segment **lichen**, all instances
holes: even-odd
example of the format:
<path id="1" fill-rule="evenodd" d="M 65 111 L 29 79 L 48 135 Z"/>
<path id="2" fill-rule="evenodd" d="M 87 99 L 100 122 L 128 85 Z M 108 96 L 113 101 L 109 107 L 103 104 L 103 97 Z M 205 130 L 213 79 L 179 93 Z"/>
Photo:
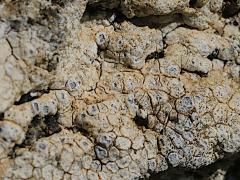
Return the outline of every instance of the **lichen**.
<path id="1" fill-rule="evenodd" d="M 177 167 L 185 169 L 195 169 L 209 165 L 224 157 L 226 153 L 238 153 L 240 146 L 240 54 L 239 11 L 240 5 L 239 1 L 207 0 L 190 1 L 186 0 L 161 0 L 147 1 L 127 0 L 121 1 L 91 0 L 87 1 L 77 0 L 66 1 L 56 0 L 15 1 L 3 0 L 0 4 L 0 134 L 0 179 L 112 179 L 135 179 L 146 178 L 153 174 Z M 230 7 L 234 7 L 230 13 Z"/>

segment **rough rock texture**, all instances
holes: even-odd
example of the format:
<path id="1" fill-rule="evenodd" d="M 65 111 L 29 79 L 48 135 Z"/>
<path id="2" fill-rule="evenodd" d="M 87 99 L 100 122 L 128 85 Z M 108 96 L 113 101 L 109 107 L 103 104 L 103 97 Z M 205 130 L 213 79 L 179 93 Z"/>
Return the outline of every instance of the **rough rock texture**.
<path id="1" fill-rule="evenodd" d="M 240 21 L 240 0 L 234 0 L 66 0 L 1 0 L 0 5 L 0 179 L 71 179 L 110 180 L 147 178 L 152 174 L 176 168 L 193 170 L 207 166 L 225 157 L 226 154 L 237 154 L 240 149 Z M 217 170 L 209 178 L 213 180 L 224 178 L 227 170 Z"/>

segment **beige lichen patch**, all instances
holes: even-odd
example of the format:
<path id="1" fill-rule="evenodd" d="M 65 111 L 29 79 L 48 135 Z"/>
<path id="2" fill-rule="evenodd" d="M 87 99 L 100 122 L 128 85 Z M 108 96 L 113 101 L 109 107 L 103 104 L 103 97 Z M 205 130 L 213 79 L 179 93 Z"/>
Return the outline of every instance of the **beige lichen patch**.
<path id="1" fill-rule="evenodd" d="M 6 1 L 0 3 L 0 128 L 0 179 L 121 179 L 137 179 L 177 166 L 194 169 L 208 165 L 221 158 L 224 152 L 238 153 L 240 145 L 240 95 L 239 36 L 238 28 L 233 25 L 240 20 L 235 16 L 225 19 L 221 16 L 222 1 L 198 1 L 195 5 L 187 0 L 121 1 L 90 0 L 86 1 L 77 0 L 69 1 L 39 1 L 26 3 Z M 107 8 L 118 8 L 119 12 L 115 13 Z M 97 7 L 105 7 L 105 11 L 93 9 Z"/>
<path id="2" fill-rule="evenodd" d="M 120 30 L 116 32 L 114 30 L 107 32 L 104 31 L 104 29 L 100 32 L 97 33 L 97 38 L 96 40 L 101 49 L 103 45 L 98 42 L 101 41 L 106 41 L 107 45 L 104 45 L 106 49 L 104 52 L 104 56 L 105 56 L 114 62 L 123 64 L 130 67 L 134 69 L 142 69 L 145 63 L 145 60 L 150 53 L 162 51 L 163 48 L 161 31 L 153 29 L 150 29 L 146 27 L 137 27 L 124 21 L 121 26 Z M 102 37 L 98 34 L 101 33 Z M 99 40 L 100 37 L 103 40 Z M 108 38 L 108 42 L 107 39 L 105 39 Z"/>

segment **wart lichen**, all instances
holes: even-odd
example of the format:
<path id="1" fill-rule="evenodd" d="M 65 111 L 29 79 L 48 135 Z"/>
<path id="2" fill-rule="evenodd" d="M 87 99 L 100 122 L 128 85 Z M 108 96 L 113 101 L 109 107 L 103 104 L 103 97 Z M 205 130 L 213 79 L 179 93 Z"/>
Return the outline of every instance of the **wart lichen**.
<path id="1" fill-rule="evenodd" d="M 156 173 L 175 167 L 194 169 L 206 166 L 220 159 L 225 152 L 237 153 L 240 147 L 240 87 L 239 82 L 240 75 L 239 18 L 239 1 L 207 0 L 156 0 L 150 1 L 124 0 L 90 0 L 86 1 L 78 0 L 65 1 L 55 0 L 38 0 L 29 2 L 2 0 L 0 4 L 0 142 L 0 179 L 112 179 L 134 179 L 147 178 L 152 173 Z"/>

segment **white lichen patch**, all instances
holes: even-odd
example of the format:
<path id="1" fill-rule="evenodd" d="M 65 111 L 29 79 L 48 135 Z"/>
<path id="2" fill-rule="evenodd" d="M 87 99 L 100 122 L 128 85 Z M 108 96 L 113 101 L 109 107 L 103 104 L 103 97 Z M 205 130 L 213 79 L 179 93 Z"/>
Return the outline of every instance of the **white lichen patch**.
<path id="1" fill-rule="evenodd" d="M 101 180 L 137 179 L 149 177 L 149 173 L 156 173 L 175 167 L 195 169 L 206 166 L 222 158 L 224 153 L 238 153 L 240 146 L 240 85 L 239 28 L 236 24 L 240 23 L 239 18 L 234 11 L 226 12 L 226 4 L 221 0 L 200 0 L 196 1 L 182 0 L 156 0 L 150 1 L 124 0 L 90 0 L 86 1 L 78 0 L 67 1 L 51 0 L 39 0 L 28 2 L 4 0 L 0 2 L 0 146 L 0 179 L 82 179 Z"/>

